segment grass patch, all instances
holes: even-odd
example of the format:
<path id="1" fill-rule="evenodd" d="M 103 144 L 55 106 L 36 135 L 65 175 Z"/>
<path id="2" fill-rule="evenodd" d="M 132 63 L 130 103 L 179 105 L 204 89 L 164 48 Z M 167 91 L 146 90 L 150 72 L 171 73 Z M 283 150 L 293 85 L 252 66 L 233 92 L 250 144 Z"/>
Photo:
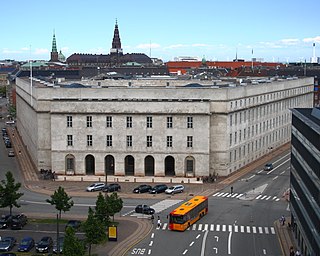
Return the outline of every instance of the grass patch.
<path id="1" fill-rule="evenodd" d="M 41 224 L 53 224 L 57 223 L 57 220 L 55 219 L 43 219 L 29 218 L 28 221 L 28 223 Z M 69 220 L 62 219 L 58 221 L 60 222 L 58 223 L 62 224 L 66 224 L 68 221 Z"/>

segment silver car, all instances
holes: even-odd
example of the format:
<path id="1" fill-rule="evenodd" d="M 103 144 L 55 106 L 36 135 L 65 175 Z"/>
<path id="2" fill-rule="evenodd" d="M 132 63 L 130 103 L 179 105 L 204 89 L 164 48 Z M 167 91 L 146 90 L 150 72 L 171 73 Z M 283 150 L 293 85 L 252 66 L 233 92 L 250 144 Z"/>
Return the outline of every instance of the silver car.
<path id="1" fill-rule="evenodd" d="M 166 194 L 170 194 L 181 193 L 184 191 L 184 186 L 182 185 L 175 185 L 171 187 L 170 187 L 167 189 L 165 191 Z"/>
<path id="2" fill-rule="evenodd" d="M 96 191 L 100 191 L 104 189 L 105 187 L 105 183 L 94 183 L 92 184 L 86 188 L 86 191 L 91 192 Z"/>

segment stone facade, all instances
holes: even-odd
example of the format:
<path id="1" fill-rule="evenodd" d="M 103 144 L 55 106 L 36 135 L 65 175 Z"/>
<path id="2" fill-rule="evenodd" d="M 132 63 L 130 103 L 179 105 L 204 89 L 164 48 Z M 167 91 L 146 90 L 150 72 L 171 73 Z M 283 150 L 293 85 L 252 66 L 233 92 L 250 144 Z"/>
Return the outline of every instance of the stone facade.
<path id="1" fill-rule="evenodd" d="M 112 175 L 201 177 L 211 174 L 225 176 L 268 153 L 272 149 L 287 143 L 290 139 L 290 131 L 291 117 L 289 109 L 295 107 L 311 107 L 313 98 L 313 78 L 287 80 L 267 81 L 263 83 L 257 83 L 226 86 L 227 82 L 213 82 L 168 80 L 99 81 L 99 86 L 90 82 L 81 82 L 87 87 L 73 88 L 63 85 L 44 84 L 34 81 L 31 90 L 29 78 L 17 78 L 17 127 L 32 157 L 38 168 L 51 169 L 59 174 L 88 175 Z"/>

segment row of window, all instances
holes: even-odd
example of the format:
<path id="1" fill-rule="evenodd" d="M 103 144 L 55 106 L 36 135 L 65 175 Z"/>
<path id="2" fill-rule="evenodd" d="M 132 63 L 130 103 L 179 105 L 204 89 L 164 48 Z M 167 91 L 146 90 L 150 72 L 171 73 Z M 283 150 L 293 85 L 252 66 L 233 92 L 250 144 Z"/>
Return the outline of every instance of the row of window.
<path id="1" fill-rule="evenodd" d="M 152 128 L 153 126 L 153 117 L 151 116 L 147 116 L 146 119 L 146 127 L 148 128 Z M 112 116 L 106 116 L 106 127 L 108 128 L 112 128 L 113 124 L 113 121 Z M 193 128 L 193 118 L 192 116 L 188 116 L 186 120 L 186 127 L 189 128 Z M 133 123 L 132 116 L 127 116 L 126 119 L 126 126 L 127 128 L 131 128 L 133 127 Z M 87 116 L 86 119 L 86 127 L 93 127 L 93 121 L 92 116 Z M 173 117 L 169 116 L 167 118 L 167 128 L 173 128 Z M 73 127 L 73 117 L 71 116 L 67 116 L 67 127 Z"/>
<path id="2" fill-rule="evenodd" d="M 113 145 L 113 136 L 111 135 L 106 135 L 106 146 L 108 147 L 112 147 Z M 186 146 L 189 148 L 192 148 L 193 146 L 193 136 L 187 136 L 186 142 Z M 132 135 L 127 135 L 126 138 L 126 143 L 127 147 L 132 147 L 133 143 L 133 140 Z M 74 139 L 73 135 L 67 135 L 67 146 L 74 146 Z M 146 136 L 146 146 L 148 147 L 152 147 L 153 145 L 153 136 Z M 167 136 L 166 139 L 166 143 L 167 147 L 173 147 L 173 136 Z M 88 147 L 92 147 L 93 145 L 93 136 L 91 135 L 87 135 L 87 145 Z"/>
<path id="3" fill-rule="evenodd" d="M 260 103 L 259 104 L 267 102 L 270 100 L 277 100 L 296 95 L 298 95 L 312 91 L 312 87 L 302 87 L 298 88 L 277 92 L 267 94 L 253 97 L 251 97 L 234 101 L 231 101 L 230 104 L 231 109 L 244 107 L 250 106 L 256 104 Z"/>
<path id="4" fill-rule="evenodd" d="M 289 118 L 290 116 L 287 112 L 286 114 L 272 119 L 271 120 L 267 120 L 261 123 L 256 124 L 243 129 L 244 130 L 241 129 L 232 133 L 229 134 L 229 145 L 231 146 L 235 144 L 240 143 L 248 138 L 260 135 L 261 134 L 270 131 L 270 129 L 275 129 L 279 127 L 289 123 Z"/>
<path id="5" fill-rule="evenodd" d="M 287 110 L 296 106 L 300 106 L 302 102 L 306 102 L 306 100 L 310 99 L 310 97 L 306 95 L 305 95 L 298 97 L 285 100 L 286 101 L 278 102 L 274 103 L 263 106 L 261 106 L 232 114 L 230 114 L 229 119 L 229 125 L 231 126 L 236 125 L 247 122 L 248 121 L 252 121 L 262 119 L 269 115 L 273 115 L 279 113 L 279 112 Z"/>

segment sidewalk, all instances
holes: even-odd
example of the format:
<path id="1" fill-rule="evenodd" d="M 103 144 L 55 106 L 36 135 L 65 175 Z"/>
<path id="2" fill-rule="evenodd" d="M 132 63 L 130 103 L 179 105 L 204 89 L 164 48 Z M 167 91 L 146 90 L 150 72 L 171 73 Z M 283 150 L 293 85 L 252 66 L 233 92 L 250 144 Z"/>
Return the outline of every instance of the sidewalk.
<path id="1" fill-rule="evenodd" d="M 215 183 L 203 183 L 194 178 L 176 178 L 172 177 L 168 178 L 148 177 L 144 179 L 141 177 L 131 177 L 131 179 L 125 177 L 121 184 L 124 187 L 121 192 L 121 198 L 139 198 L 143 197 L 148 198 L 165 199 L 169 197 L 185 200 L 196 194 L 209 196 L 223 189 L 238 180 L 245 175 L 259 168 L 276 156 L 290 150 L 290 144 L 286 144 L 280 148 L 274 150 L 267 155 L 246 166 L 226 177 L 220 177 Z M 69 196 L 87 196 L 97 197 L 96 193 L 84 192 L 86 186 L 93 182 L 105 182 L 105 176 L 58 176 L 57 181 L 44 180 L 40 180 L 36 169 L 27 151 L 17 130 L 13 127 L 8 127 L 8 133 L 13 143 L 15 153 L 24 177 L 23 183 L 26 188 L 32 191 L 49 195 L 52 195 L 56 189 L 60 186 L 64 187 Z M 119 226 L 118 233 L 118 242 L 108 241 L 105 245 L 96 247 L 95 251 L 99 252 L 99 255 L 104 255 L 108 251 L 108 256 L 120 256 L 125 254 L 129 249 L 147 236 L 153 228 L 149 220 L 143 219 L 124 217 L 118 217 Z M 155 182 L 164 183 L 168 182 L 173 183 L 183 183 L 187 188 L 188 192 L 173 196 L 162 194 L 155 195 L 145 194 L 132 194 L 132 188 L 142 181 L 151 183 Z M 274 224 L 281 247 L 284 256 L 287 256 L 290 246 L 296 247 L 292 232 L 287 226 L 280 226 L 278 220 Z M 108 177 L 108 182 L 120 182 L 120 177 L 112 176 Z"/>

